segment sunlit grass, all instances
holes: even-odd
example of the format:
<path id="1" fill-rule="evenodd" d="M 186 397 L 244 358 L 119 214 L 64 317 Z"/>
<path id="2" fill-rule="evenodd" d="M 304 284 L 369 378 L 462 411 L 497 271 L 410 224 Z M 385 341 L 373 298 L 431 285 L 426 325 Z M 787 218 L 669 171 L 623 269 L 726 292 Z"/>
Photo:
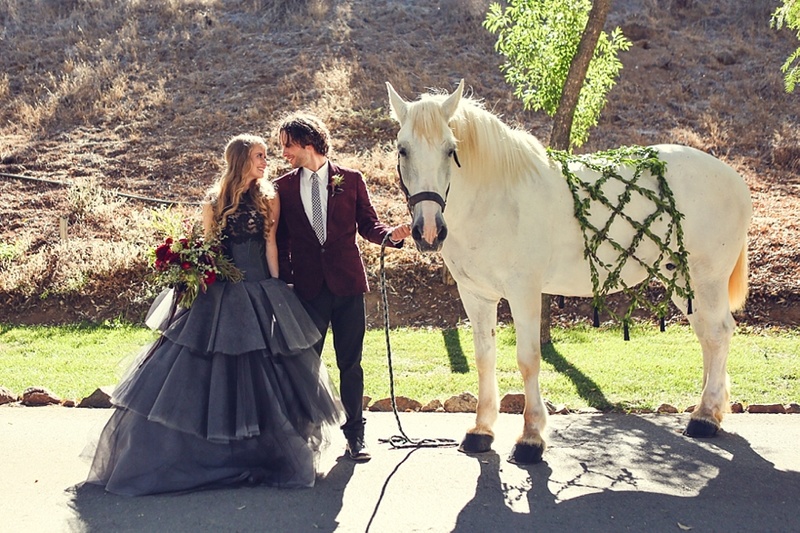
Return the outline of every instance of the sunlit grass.
<path id="1" fill-rule="evenodd" d="M 698 342 L 688 327 L 671 325 L 664 334 L 650 325 L 633 327 L 629 343 L 623 340 L 620 329 L 582 327 L 553 329 L 554 344 L 544 350 L 540 382 L 544 398 L 555 404 L 577 409 L 584 407 L 629 410 L 654 409 L 666 402 L 682 410 L 698 401 L 702 383 L 702 359 Z M 0 384 L 19 394 L 29 386 L 44 386 L 63 399 L 83 398 L 99 386 L 114 384 L 138 350 L 155 338 L 149 330 L 125 324 L 109 324 L 102 326 L 0 326 Z M 466 391 L 478 396 L 471 328 L 445 330 L 400 328 L 389 332 L 395 395 L 409 397 L 425 404 L 436 399 L 442 401 Z M 750 403 L 786 403 L 800 401 L 800 331 L 738 331 L 733 340 L 727 366 L 731 379 L 731 401 Z M 375 400 L 390 397 L 387 345 L 384 330 L 372 330 L 367 333 L 364 352 L 365 394 Z M 500 327 L 497 336 L 497 380 L 500 395 L 522 391 L 522 382 L 517 367 L 513 327 Z M 330 336 L 322 356 L 335 383 L 339 383 Z"/>
<path id="2" fill-rule="evenodd" d="M 105 325 L 33 326 L 0 326 L 0 384 L 18 395 L 29 386 L 45 387 L 62 399 L 77 399 L 87 396 L 98 387 L 116 383 L 124 370 L 126 363 L 130 362 L 143 346 L 155 339 L 153 332 L 147 329 L 122 323 L 109 323 Z"/>
<path id="3" fill-rule="evenodd" d="M 553 403 L 575 408 L 591 406 L 601 409 L 654 409 L 664 402 L 682 409 L 698 401 L 702 384 L 702 358 L 698 341 L 689 327 L 671 326 L 663 333 L 648 325 L 632 328 L 630 341 L 624 342 L 621 329 L 553 328 L 553 345 L 544 349 L 540 380 L 543 396 Z M 410 397 L 425 403 L 433 399 L 443 400 L 466 390 L 477 395 L 477 373 L 475 369 L 471 329 L 446 330 L 394 330 L 390 337 L 395 380 L 395 394 Z M 796 331 L 783 332 L 737 333 L 733 340 L 727 365 L 731 380 L 731 400 L 745 403 L 786 403 L 800 400 L 800 333 Z M 522 392 L 522 380 L 517 368 L 513 326 L 498 331 L 497 373 L 499 393 Z M 387 397 L 389 392 L 385 338 L 375 338 L 373 331 L 368 340 L 364 363 L 368 394 L 375 398 Z"/>

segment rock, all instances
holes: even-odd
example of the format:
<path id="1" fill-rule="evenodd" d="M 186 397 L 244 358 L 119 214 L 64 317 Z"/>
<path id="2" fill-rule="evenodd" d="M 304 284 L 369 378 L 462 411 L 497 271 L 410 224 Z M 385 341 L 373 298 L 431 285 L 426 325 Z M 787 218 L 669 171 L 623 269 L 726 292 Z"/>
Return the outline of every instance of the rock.
<path id="1" fill-rule="evenodd" d="M 76 405 L 75 401 L 71 399 L 66 399 L 61 402 L 62 407 L 74 408 Z"/>
<path id="2" fill-rule="evenodd" d="M 739 402 L 733 402 L 730 407 L 731 413 L 738 414 L 744 413 L 744 409 L 743 405 Z"/>
<path id="3" fill-rule="evenodd" d="M 546 408 L 548 412 L 548 414 L 555 414 L 557 410 L 557 407 L 548 400 L 545 400 L 544 403 Z"/>
<path id="4" fill-rule="evenodd" d="M 519 414 L 523 413 L 525 405 L 525 395 L 520 393 L 508 393 L 501 399 L 500 406 L 500 412 L 504 413 Z"/>
<path id="5" fill-rule="evenodd" d="M 800 404 L 792 402 L 786 406 L 786 413 L 791 414 L 800 414 Z"/>
<path id="6" fill-rule="evenodd" d="M 438 399 L 434 399 L 424 406 L 422 407 L 421 412 L 443 412 L 444 408 L 442 404 Z"/>
<path id="7" fill-rule="evenodd" d="M 464 412 L 468 413 L 475 412 L 477 408 L 477 398 L 469 392 L 464 392 L 459 395 L 451 397 L 444 402 L 444 410 L 451 413 L 460 412 Z"/>
<path id="8" fill-rule="evenodd" d="M 14 394 L 8 389 L 0 385 L 0 406 L 9 403 L 16 402 L 18 397 Z"/>
<path id="9" fill-rule="evenodd" d="M 395 396 L 395 402 L 398 412 L 403 412 L 418 411 L 422 408 L 422 404 L 418 401 L 401 396 Z M 391 398 L 384 398 L 386 399 L 379 400 L 375 402 L 370 406 L 369 410 L 375 412 L 392 412 L 393 410 Z"/>
<path id="10" fill-rule="evenodd" d="M 677 414 L 679 410 L 675 407 L 669 404 L 663 403 L 656 409 L 656 412 L 662 414 Z"/>
<path id="11" fill-rule="evenodd" d="M 111 397 L 114 389 L 114 385 L 108 385 L 96 389 L 92 394 L 87 397 L 82 399 L 78 404 L 79 408 L 112 408 Z"/>
<path id="12" fill-rule="evenodd" d="M 24 390 L 21 397 L 21 404 L 28 406 L 41 406 L 60 403 L 61 399 L 57 397 L 48 390 L 41 387 L 30 387 Z"/>
<path id="13" fill-rule="evenodd" d="M 728 66 L 737 63 L 737 59 L 735 55 L 729 51 L 724 50 L 717 53 L 715 57 L 720 64 Z"/>
<path id="14" fill-rule="evenodd" d="M 370 403 L 372 399 L 370 396 L 363 396 L 362 399 L 362 410 L 367 410 Z"/>
<path id="15" fill-rule="evenodd" d="M 645 25 L 634 22 L 624 24 L 621 28 L 625 36 L 632 42 L 642 41 L 652 39 L 656 32 L 651 28 Z"/>
<path id="16" fill-rule="evenodd" d="M 782 404 L 753 404 L 748 406 L 746 411 L 749 413 L 757 413 L 780 414 L 784 414 L 786 411 Z"/>

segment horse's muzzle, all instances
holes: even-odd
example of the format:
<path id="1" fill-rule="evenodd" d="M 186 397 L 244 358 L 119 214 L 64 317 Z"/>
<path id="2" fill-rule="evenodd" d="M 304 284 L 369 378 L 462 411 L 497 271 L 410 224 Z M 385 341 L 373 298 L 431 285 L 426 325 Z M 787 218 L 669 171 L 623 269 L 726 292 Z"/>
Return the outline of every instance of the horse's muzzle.
<path id="1" fill-rule="evenodd" d="M 428 253 L 437 252 L 441 250 L 443 243 L 441 240 L 437 239 L 432 243 L 428 243 L 422 239 L 415 239 L 415 243 L 418 251 L 424 253 Z"/>
<path id="2" fill-rule="evenodd" d="M 425 253 L 432 252 L 436 252 L 440 251 L 447 236 L 448 231 L 446 225 L 441 225 L 435 239 L 429 244 L 423 237 L 421 229 L 421 224 L 419 225 L 415 224 L 412 228 L 412 237 L 414 240 L 418 251 Z"/>
<path id="3" fill-rule="evenodd" d="M 415 242 L 418 250 L 421 252 L 436 252 L 440 250 L 448 234 L 447 225 L 439 206 L 430 202 L 422 202 L 415 208 L 411 226 L 411 235 Z"/>

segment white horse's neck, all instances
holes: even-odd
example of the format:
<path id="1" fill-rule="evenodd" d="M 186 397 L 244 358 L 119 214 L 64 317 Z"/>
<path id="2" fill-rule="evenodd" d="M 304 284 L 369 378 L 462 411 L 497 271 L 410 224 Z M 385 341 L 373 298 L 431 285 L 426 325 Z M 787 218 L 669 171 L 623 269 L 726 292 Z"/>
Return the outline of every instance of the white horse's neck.
<path id="1" fill-rule="evenodd" d="M 463 165 L 462 176 L 475 184 L 488 180 L 496 187 L 503 186 L 505 181 L 515 185 L 524 180 L 542 178 L 541 169 L 551 167 L 545 148 L 535 136 L 523 130 L 511 128 L 471 99 L 464 98 L 450 123 L 453 132 L 458 141 L 459 152 Z"/>

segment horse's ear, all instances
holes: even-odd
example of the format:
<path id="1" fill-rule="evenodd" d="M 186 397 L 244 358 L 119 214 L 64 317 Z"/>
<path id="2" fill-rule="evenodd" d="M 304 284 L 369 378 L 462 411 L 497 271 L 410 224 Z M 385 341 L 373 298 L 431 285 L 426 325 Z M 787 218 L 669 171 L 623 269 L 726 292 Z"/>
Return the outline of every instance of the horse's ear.
<path id="1" fill-rule="evenodd" d="M 457 88 L 442 104 L 442 109 L 445 116 L 448 121 L 453 117 L 463 95 L 464 81 L 462 78 Z"/>
<path id="2" fill-rule="evenodd" d="M 392 115 L 402 126 L 407 114 L 407 102 L 396 92 L 391 84 L 387 81 L 386 83 L 388 91 Z"/>

